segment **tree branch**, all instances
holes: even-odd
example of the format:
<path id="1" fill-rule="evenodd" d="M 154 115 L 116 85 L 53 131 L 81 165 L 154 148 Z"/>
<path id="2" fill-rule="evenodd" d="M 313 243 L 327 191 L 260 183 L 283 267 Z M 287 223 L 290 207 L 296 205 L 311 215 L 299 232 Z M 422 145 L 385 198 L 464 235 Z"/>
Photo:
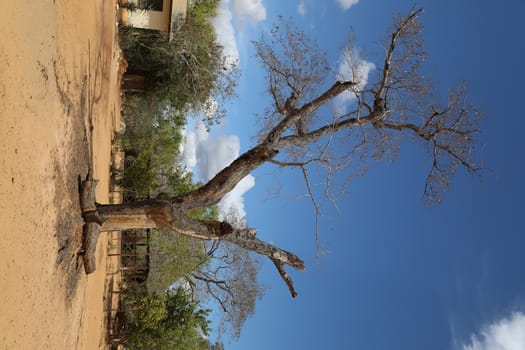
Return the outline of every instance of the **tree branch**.
<path id="1" fill-rule="evenodd" d="M 203 186 L 198 189 L 178 196 L 171 199 L 171 203 L 185 210 L 213 205 L 219 202 L 223 196 L 232 191 L 236 184 L 258 167 L 273 158 L 277 153 L 281 145 L 280 141 L 283 133 L 300 119 L 314 112 L 326 103 L 355 84 L 354 82 L 348 81 L 344 82 L 337 82 L 315 99 L 298 109 L 294 110 L 287 115 L 268 133 L 266 138 L 258 145 L 244 153 L 228 166 L 221 171 Z"/>
<path id="2" fill-rule="evenodd" d="M 284 162 L 276 160 L 272 160 L 268 162 L 281 166 L 279 167 L 299 167 L 303 175 L 307 192 L 307 194 L 311 201 L 315 211 L 315 233 L 316 241 L 318 241 L 319 235 L 319 220 L 321 213 L 321 211 L 314 194 L 312 188 L 308 174 L 308 171 L 306 167 L 310 164 L 317 162 L 325 163 L 329 163 L 329 160 L 320 158 L 315 158 L 309 160 L 305 162 Z"/>
<path id="3" fill-rule="evenodd" d="M 283 133 L 293 125 L 300 119 L 305 117 L 311 114 L 338 95 L 350 88 L 356 85 L 356 83 L 351 81 L 346 81 L 342 82 L 338 81 L 316 98 L 305 104 L 301 107 L 290 112 L 270 131 L 261 143 L 275 148 L 280 148 L 278 145 L 282 137 Z"/>
<path id="4" fill-rule="evenodd" d="M 174 210 L 174 222 L 171 228 L 179 233 L 190 237 L 207 240 L 217 240 L 228 241 L 248 250 L 282 262 L 299 270 L 304 270 L 304 263 L 300 258 L 293 254 L 256 238 L 256 230 L 252 228 L 239 229 L 226 222 L 199 220 L 193 219 L 178 211 Z"/>
<path id="5" fill-rule="evenodd" d="M 291 266 L 298 270 L 305 270 L 304 262 L 294 254 L 262 241 L 254 236 L 245 237 L 245 230 L 240 230 L 228 235 L 222 237 L 222 239 L 237 245 L 248 250 L 270 258 L 270 259 L 280 261 L 280 262 Z"/>
<path id="6" fill-rule="evenodd" d="M 285 270 L 283 264 L 279 261 L 272 259 L 271 259 L 278 271 L 281 277 L 287 285 L 292 297 L 294 298 L 297 297 L 298 293 L 296 292 L 294 287 L 293 282 L 290 277 Z"/>
<path id="7" fill-rule="evenodd" d="M 301 136 L 295 135 L 283 136 L 277 143 L 278 148 L 284 148 L 293 146 L 304 147 L 310 143 L 315 141 L 326 135 L 357 126 L 362 126 L 369 123 L 372 123 L 377 117 L 374 113 L 360 118 L 350 118 L 326 125 L 315 130 L 309 132 Z"/>
<path id="8" fill-rule="evenodd" d="M 196 208 L 211 206 L 219 202 L 227 193 L 231 192 L 240 181 L 258 167 L 274 157 L 279 151 L 265 144 L 261 144 L 249 150 L 241 155 L 228 166 L 222 170 L 204 185 L 196 190 L 177 196 L 171 199 L 171 203 L 185 210 Z"/>
<path id="9" fill-rule="evenodd" d="M 390 76 L 391 63 L 396 47 L 397 41 L 400 36 L 405 30 L 423 11 L 424 10 L 420 9 L 413 11 L 398 25 L 396 30 L 392 33 L 389 47 L 384 61 L 382 78 L 375 96 L 376 101 L 381 98 L 384 98 L 383 94 L 387 85 L 388 80 Z"/>

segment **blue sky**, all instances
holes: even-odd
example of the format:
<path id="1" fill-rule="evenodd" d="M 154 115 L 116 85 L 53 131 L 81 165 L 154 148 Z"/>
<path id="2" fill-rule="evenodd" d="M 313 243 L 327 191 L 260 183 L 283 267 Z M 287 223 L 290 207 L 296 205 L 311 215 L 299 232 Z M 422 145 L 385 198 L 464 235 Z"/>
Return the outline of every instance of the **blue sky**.
<path id="1" fill-rule="evenodd" d="M 320 240 L 329 252 L 316 264 L 315 255 L 314 211 L 308 199 L 299 173 L 277 173 L 270 166 L 258 169 L 245 187 L 244 202 L 238 199 L 249 225 L 258 228 L 260 237 L 300 255 L 307 264 L 307 272 L 290 271 L 300 296 L 292 300 L 272 264 L 264 264 L 260 279 L 269 289 L 258 305 L 256 313 L 246 324 L 240 339 L 226 346 L 231 349 L 525 349 L 525 231 L 522 226 L 525 196 L 522 133 L 524 128 L 523 95 L 525 41 L 522 20 L 525 9 L 524 1 L 427 0 L 417 3 L 426 10 L 422 16 L 426 50 L 429 55 L 423 70 L 435 81 L 438 91 L 446 95 L 448 87 L 455 87 L 461 81 L 468 81 L 471 101 L 479 106 L 483 114 L 480 155 L 489 170 L 480 181 L 460 171 L 439 207 L 424 206 L 421 196 L 429 160 L 424 150 L 405 142 L 395 163 L 374 162 L 368 174 L 351 182 L 349 196 L 339 203 L 341 213 L 327 207 L 320 228 Z M 217 29 L 227 51 L 238 57 L 242 75 L 237 98 L 229 105 L 227 119 L 210 134 L 201 135 L 200 147 L 192 146 L 194 151 L 209 152 L 207 160 L 222 143 L 230 152 L 223 157 L 229 158 L 253 145 L 253 136 L 257 130 L 254 116 L 263 112 L 266 104 L 264 75 L 254 58 L 250 40 L 257 39 L 280 15 L 293 17 L 294 23 L 316 38 L 335 63 L 339 57 L 350 27 L 354 30 L 358 46 L 366 50 L 372 62 L 380 51 L 378 43 L 385 35 L 394 13 L 408 12 L 413 5 L 411 1 L 370 0 L 348 1 L 346 10 L 337 0 L 254 0 L 224 2 Z M 516 347 L 495 347 L 521 340 Z M 280 189 L 279 197 L 273 196 L 277 185 Z"/>

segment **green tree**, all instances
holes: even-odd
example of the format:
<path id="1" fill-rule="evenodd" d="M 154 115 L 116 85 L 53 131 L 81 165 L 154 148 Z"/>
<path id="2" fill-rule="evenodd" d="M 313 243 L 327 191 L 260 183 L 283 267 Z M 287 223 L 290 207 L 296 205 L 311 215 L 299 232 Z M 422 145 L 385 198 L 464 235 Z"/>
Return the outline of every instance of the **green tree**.
<path id="1" fill-rule="evenodd" d="M 176 281 L 183 280 L 200 268 L 201 265 L 206 262 L 208 258 L 205 253 L 202 241 L 196 240 L 189 237 L 171 235 L 165 229 L 151 230 L 150 243 L 150 268 L 147 283 L 149 291 L 158 293 L 166 289 Z"/>
<path id="2" fill-rule="evenodd" d="M 199 308 L 198 303 L 191 300 L 183 287 L 175 290 L 169 290 L 163 294 L 146 294 L 143 290 L 135 289 L 128 292 L 124 298 L 124 308 L 127 314 L 127 347 L 132 350 L 154 349 L 187 350 L 207 350 L 210 345 L 206 337 L 210 331 L 208 317 L 210 310 Z"/>
<path id="3" fill-rule="evenodd" d="M 174 32 L 170 34 L 128 27 L 122 28 L 120 34 L 122 48 L 129 65 L 128 74 L 138 74 L 147 77 L 147 86 L 143 87 L 147 95 L 152 94 L 161 100 L 169 100 L 174 108 L 181 111 L 193 110 L 199 112 L 205 111 L 209 112 L 212 106 L 211 97 L 221 102 L 234 95 L 236 72 L 234 67 L 228 67 L 222 54 L 222 47 L 217 44 L 214 29 L 209 18 L 215 16 L 218 1 L 202 0 L 192 2 L 188 9 L 186 18 Z M 214 118 L 208 113 L 210 120 Z"/>
<path id="4" fill-rule="evenodd" d="M 256 302 L 262 297 L 264 289 L 259 283 L 257 278 L 261 265 L 260 258 L 234 245 L 223 242 L 206 246 L 202 240 L 194 239 L 180 235 L 172 235 L 165 229 L 151 230 L 150 243 L 150 268 L 147 282 L 148 292 L 153 293 L 159 293 L 167 288 L 176 281 L 185 280 L 193 296 L 202 301 L 209 301 L 216 304 L 221 315 L 218 325 L 220 333 L 229 334 L 235 338 L 240 336 L 241 329 L 248 318 L 254 314 Z"/>
<path id="5" fill-rule="evenodd" d="M 121 185 L 126 189 L 134 192 L 136 198 L 146 198 L 161 191 L 176 193 L 170 188 L 188 180 L 192 175 L 186 175 L 183 170 L 174 166 L 178 163 L 180 145 L 182 141 L 182 135 L 181 131 L 185 123 L 185 118 L 181 113 L 174 110 L 168 102 L 155 101 L 148 105 L 143 100 L 133 97 L 128 98 L 124 107 L 123 114 L 127 124 L 121 142 L 126 154 L 127 161 Z"/>

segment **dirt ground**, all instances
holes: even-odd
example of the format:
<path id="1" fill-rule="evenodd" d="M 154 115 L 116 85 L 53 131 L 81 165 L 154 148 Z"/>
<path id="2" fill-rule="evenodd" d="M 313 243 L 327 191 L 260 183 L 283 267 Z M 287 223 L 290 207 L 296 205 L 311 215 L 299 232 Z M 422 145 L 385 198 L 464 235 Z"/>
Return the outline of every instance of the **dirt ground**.
<path id="1" fill-rule="evenodd" d="M 107 261 L 108 233 L 102 233 L 97 250 L 97 272 L 86 277 L 79 254 L 83 221 L 80 215 L 78 180 L 86 175 L 91 163 L 94 177 L 100 180 L 96 195 L 99 203 L 109 202 L 111 142 L 120 125 L 120 105 L 118 78 L 119 54 L 116 43 L 116 3 L 111 0 L 72 1 L 68 0 L 37 0 L 29 2 L 4 1 L 0 14 L 0 154 L 0 349 L 105 349 L 104 306 L 104 283 L 115 261 Z"/>

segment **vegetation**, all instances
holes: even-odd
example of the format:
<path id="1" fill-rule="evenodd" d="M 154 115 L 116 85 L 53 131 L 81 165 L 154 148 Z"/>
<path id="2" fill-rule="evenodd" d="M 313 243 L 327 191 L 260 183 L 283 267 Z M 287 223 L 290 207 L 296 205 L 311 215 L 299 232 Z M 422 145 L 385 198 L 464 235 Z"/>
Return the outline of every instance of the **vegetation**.
<path id="1" fill-rule="evenodd" d="M 224 101 L 234 95 L 236 73 L 234 67 L 226 67 L 221 47 L 216 44 L 214 29 L 209 19 L 216 15 L 218 0 L 199 0 L 192 2 L 187 11 L 187 16 L 171 34 L 123 26 L 120 30 L 120 44 L 128 64 L 127 76 L 137 74 L 143 77 L 147 83 L 141 92 L 126 91 L 123 105 L 123 117 L 127 126 L 122 141 L 128 160 L 122 183 L 123 187 L 133 194 L 131 198 L 147 198 L 163 192 L 170 196 L 180 193 L 179 185 L 191 183 L 191 174 L 177 167 L 182 130 L 189 112 L 201 114 L 209 124 L 219 121 L 223 111 L 216 108 L 219 104 L 224 106 Z M 185 188 L 188 191 L 195 188 Z"/>
<path id="2" fill-rule="evenodd" d="M 151 230 L 150 257 L 150 271 L 148 276 L 147 285 L 149 291 L 158 293 L 166 289 L 176 281 L 180 281 L 184 280 L 203 264 L 209 260 L 205 253 L 205 248 L 202 242 L 191 238 L 180 236 L 174 237 L 163 229 Z"/>
<path id="3" fill-rule="evenodd" d="M 263 295 L 264 289 L 258 282 L 257 277 L 261 266 L 261 262 L 258 256 L 227 242 L 213 243 L 206 252 L 206 258 L 201 265 L 185 278 L 191 289 L 202 300 L 208 300 L 217 305 L 221 315 L 218 327 L 219 334 L 228 334 L 234 338 L 238 338 L 241 333 L 242 326 L 255 312 L 255 304 Z"/>
<path id="4" fill-rule="evenodd" d="M 120 28 L 120 43 L 129 66 L 127 74 L 138 74 L 146 77 L 147 84 L 144 88 L 145 92 L 141 94 L 141 98 L 148 100 L 153 96 L 159 101 L 168 100 L 175 110 L 186 112 L 190 110 L 208 113 L 208 120 L 213 121 L 216 115 L 209 112 L 216 104 L 210 99 L 213 95 L 213 100 L 222 101 L 233 95 L 236 82 L 234 67 L 228 67 L 222 54 L 222 47 L 216 44 L 215 31 L 209 19 L 216 15 L 217 0 L 201 0 L 192 2 L 187 11 L 187 16 L 171 34 L 128 27 Z"/>
<path id="5" fill-rule="evenodd" d="M 206 337 L 210 331 L 208 317 L 210 310 L 199 308 L 198 303 L 193 301 L 183 287 L 171 289 L 162 294 L 146 294 L 143 289 L 137 288 L 128 291 L 124 299 L 124 310 L 128 319 L 126 333 L 126 346 L 131 350 L 153 349 L 188 350 L 207 350 L 212 346 Z M 213 346 L 222 346 L 219 344 L 214 344 Z"/>
<path id="6" fill-rule="evenodd" d="M 220 45 L 215 44 L 215 33 L 209 19 L 216 15 L 218 0 L 200 0 L 192 2 L 186 17 L 169 37 L 167 33 L 124 27 L 120 31 L 120 41 L 128 66 L 127 76 L 140 76 L 146 84 L 133 91 L 126 91 L 126 78 L 124 82 L 123 117 L 127 125 L 121 141 L 126 154 L 126 163 L 122 175 L 121 185 L 127 192 L 126 201 L 132 202 L 149 198 L 167 198 L 192 191 L 203 185 L 194 182 L 192 174 L 178 164 L 182 135 L 188 113 L 202 113 L 209 125 L 220 119 L 221 111 L 216 109 L 216 104 L 233 95 L 236 81 L 235 66 L 226 66 Z M 149 271 L 146 285 L 128 290 L 125 295 L 126 305 L 135 309 L 128 321 L 129 346 L 133 349 L 158 348 L 171 344 L 166 339 L 178 336 L 172 325 L 166 326 L 166 306 L 168 302 L 182 298 L 179 291 L 173 295 L 165 292 L 176 281 L 186 283 L 192 297 L 218 303 L 223 315 L 220 325 L 221 331 L 228 330 L 237 337 L 242 325 L 254 311 L 256 299 L 263 293 L 257 282 L 258 263 L 250 255 L 232 246 L 205 245 L 202 241 L 189 237 L 171 235 L 168 229 L 159 228 L 149 231 Z M 190 209 L 185 214 L 194 219 L 216 221 L 219 215 L 215 206 Z M 136 11 L 149 9 L 146 1 L 137 8 L 127 8 Z M 213 349 L 223 349 L 222 343 L 210 345 Z M 205 344 L 194 341 L 192 349 Z M 185 342 L 181 337 L 177 343 Z"/>
<path id="7" fill-rule="evenodd" d="M 143 99 L 133 96 L 127 96 L 123 111 L 126 124 L 126 129 L 121 142 L 126 154 L 126 168 L 121 185 L 133 194 L 132 198 L 147 198 L 160 192 L 172 194 L 187 190 L 191 184 L 191 174 L 178 167 L 179 151 L 182 140 L 182 129 L 185 124 L 185 116 L 171 107 L 168 102 L 155 100 L 152 104 L 145 104 Z"/>

